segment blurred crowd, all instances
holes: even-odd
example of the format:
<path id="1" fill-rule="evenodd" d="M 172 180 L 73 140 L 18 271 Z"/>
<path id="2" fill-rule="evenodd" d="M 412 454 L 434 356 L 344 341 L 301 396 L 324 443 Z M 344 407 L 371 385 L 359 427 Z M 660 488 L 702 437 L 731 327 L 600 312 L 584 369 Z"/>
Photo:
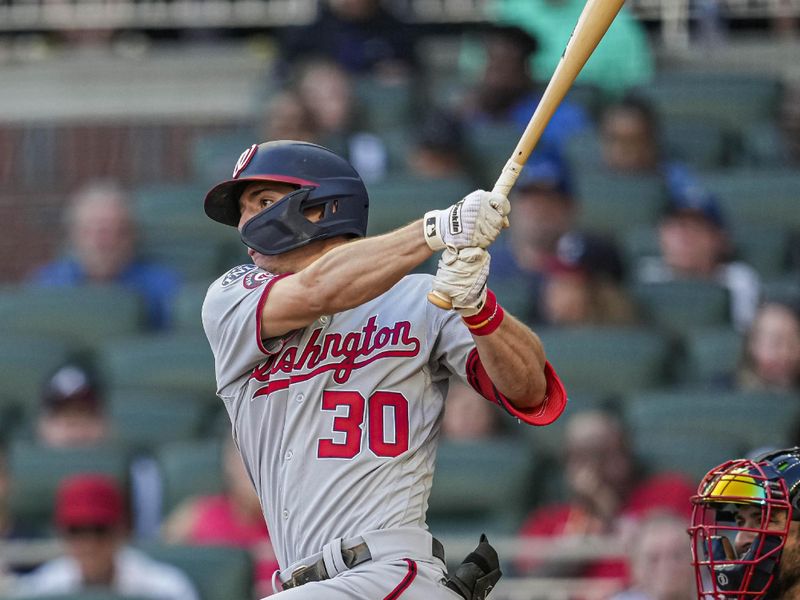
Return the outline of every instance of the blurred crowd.
<path id="1" fill-rule="evenodd" d="M 653 95 L 659 80 L 643 26 L 624 8 L 572 94 L 560 105 L 512 192 L 511 226 L 493 247 L 490 285 L 507 308 L 541 334 L 571 396 L 567 412 L 551 429 L 525 432 L 466 386 L 453 384 L 441 428 L 444 445 L 469 458 L 512 441 L 526 460 L 521 470 L 507 472 L 525 488 L 495 514 L 479 515 L 468 528 L 452 526 L 434 491 L 432 529 L 462 533 L 480 528 L 554 544 L 599 538 L 627 551 L 570 560 L 548 560 L 548 552 L 503 556 L 512 575 L 608 579 L 616 600 L 687 600 L 694 597 L 685 529 L 698 474 L 713 465 L 713 450 L 702 470 L 673 459 L 688 434 L 734 416 L 703 412 L 702 398 L 746 402 L 743 427 L 752 429 L 760 406 L 782 409 L 780 427 L 749 438 L 734 428 L 723 431 L 724 451 L 749 452 L 756 445 L 800 444 L 800 175 L 799 88 L 777 86 L 761 121 L 739 121 L 740 96 L 712 108 L 723 113 L 715 124 L 698 110 L 687 117 Z M 29 597 L 103 587 L 125 594 L 162 599 L 236 597 L 215 587 L 213 571 L 180 573 L 168 544 L 242 548 L 249 597 L 264 597 L 276 565 L 257 499 L 231 441 L 224 411 L 216 404 L 209 366 L 191 353 L 206 346 L 199 335 L 199 304 L 209 281 L 248 257 L 228 247 L 198 276 L 195 248 L 206 243 L 197 196 L 162 216 L 134 190 L 104 179 L 72 191 L 63 214 L 62 253 L 30 271 L 29 278 L 0 301 L 4 316 L 43 310 L 32 299 L 45 287 L 56 303 L 72 289 L 115 288 L 135 299 L 140 311 L 132 329 L 91 339 L 71 332 L 71 312 L 52 313 L 54 321 L 36 324 L 36 336 L 60 340 L 35 346 L 37 384 L 22 398 L 0 404 L 0 541 L 59 538 L 59 556 L 41 565 L 10 563 L 8 593 Z M 300 139 L 321 143 L 347 156 L 369 185 L 374 234 L 455 199 L 425 195 L 490 187 L 538 102 L 583 2 L 497 0 L 491 7 L 498 22 L 468 29 L 460 40 L 454 72 L 436 72 L 421 32 L 395 16 L 376 0 L 327 0 L 314 23 L 277 32 L 279 55 L 269 68 L 260 107 L 247 131 L 209 137 L 192 189 L 227 175 L 240 151 L 257 140 Z M 637 428 L 636 394 L 651 389 L 697 399 L 697 413 L 678 415 L 660 428 L 675 440 L 660 457 Z M 788 183 L 750 192 L 742 204 L 737 182 L 757 178 Z M 176 243 L 161 256 L 147 249 L 154 231 L 166 230 Z M 132 348 L 165 372 L 161 379 L 136 367 Z M 652 351 L 630 346 L 643 338 L 657 342 L 655 366 L 646 365 Z M 701 454 L 721 438 L 696 436 L 695 452 Z M 20 330 L 15 331 L 3 356 L 19 350 Z M 162 357 L 157 349 L 172 341 L 182 351 Z M 136 414 L 152 420 L 135 430 Z M 726 188 L 724 175 L 743 169 Z M 2 363 L 10 382 L 15 362 Z"/>

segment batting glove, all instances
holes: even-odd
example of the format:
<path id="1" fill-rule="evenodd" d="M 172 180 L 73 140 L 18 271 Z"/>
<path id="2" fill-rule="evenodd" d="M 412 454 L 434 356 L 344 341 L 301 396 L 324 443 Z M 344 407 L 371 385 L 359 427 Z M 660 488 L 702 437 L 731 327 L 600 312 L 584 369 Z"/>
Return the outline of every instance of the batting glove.
<path id="1" fill-rule="evenodd" d="M 451 299 L 453 307 L 463 316 L 470 316 L 479 312 L 485 303 L 487 291 L 486 283 L 489 272 L 490 256 L 486 250 L 478 247 L 469 247 L 456 252 L 446 248 L 438 264 L 438 269 L 432 285 L 433 290 Z"/>
<path id="2" fill-rule="evenodd" d="M 492 243 L 503 228 L 508 226 L 507 216 L 510 211 L 510 204 L 507 198 L 502 194 L 480 190 L 471 193 L 457 203 L 445 210 L 435 210 L 427 212 L 423 220 L 425 241 L 434 252 L 447 248 L 454 250 L 471 247 L 486 248 Z"/>

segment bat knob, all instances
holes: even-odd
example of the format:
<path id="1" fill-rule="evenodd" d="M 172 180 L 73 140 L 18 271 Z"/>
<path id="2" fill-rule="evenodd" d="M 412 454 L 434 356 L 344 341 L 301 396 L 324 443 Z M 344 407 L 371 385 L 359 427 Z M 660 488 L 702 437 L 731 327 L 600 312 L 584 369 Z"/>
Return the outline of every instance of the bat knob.
<path id="1" fill-rule="evenodd" d="M 427 296 L 428 301 L 440 308 L 446 310 L 450 310 L 453 308 L 451 300 L 446 296 L 437 291 L 430 291 Z"/>

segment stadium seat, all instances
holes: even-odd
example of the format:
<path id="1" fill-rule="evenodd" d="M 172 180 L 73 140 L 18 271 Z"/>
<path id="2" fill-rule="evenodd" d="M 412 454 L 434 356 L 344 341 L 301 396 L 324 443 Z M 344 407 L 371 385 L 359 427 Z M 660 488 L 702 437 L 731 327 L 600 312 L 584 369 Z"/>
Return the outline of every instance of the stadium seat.
<path id="1" fill-rule="evenodd" d="M 210 403 L 191 396 L 180 397 L 169 393 L 150 390 L 115 390 L 110 393 L 108 401 L 111 421 L 114 432 L 121 442 L 135 449 L 149 449 L 165 442 L 192 438 L 200 434 L 205 419 L 210 410 Z"/>
<path id="2" fill-rule="evenodd" d="M 47 377 L 75 354 L 73 348 L 65 342 L 58 339 L 18 334 L 2 334 L 0 338 L 0 376 L 4 386 L 2 398 L 4 406 L 15 406 L 30 416 L 37 410 L 41 392 Z"/>
<path id="3" fill-rule="evenodd" d="M 203 334 L 203 329 L 201 315 L 202 306 L 205 296 L 211 282 L 198 282 L 196 283 L 187 285 L 182 288 L 175 299 L 173 321 L 176 329 L 182 332 L 198 334 Z"/>
<path id="4" fill-rule="evenodd" d="M 489 123 L 485 124 L 474 124 L 466 128 L 465 133 L 467 150 L 472 162 L 478 169 L 477 177 L 485 189 L 491 189 L 509 158 L 513 152 L 521 134 L 521 130 L 517 124 L 509 123 Z"/>
<path id="5" fill-rule="evenodd" d="M 731 328 L 722 327 L 691 329 L 685 333 L 683 338 L 685 364 L 679 376 L 680 380 L 686 383 L 703 383 L 710 384 L 734 372 L 741 354 L 742 339 L 740 334 Z"/>
<path id="6" fill-rule="evenodd" d="M 95 347 L 103 341 L 134 333 L 143 328 L 142 301 L 136 293 L 118 286 L 82 286 L 60 288 L 22 287 L 3 291 L 0 295 L 0 330 L 17 334 L 38 335 L 60 339 L 85 349 Z"/>
<path id="7" fill-rule="evenodd" d="M 663 144 L 667 155 L 673 159 L 681 161 L 697 169 L 712 169 L 724 166 L 729 161 L 728 149 L 731 145 L 723 129 L 718 125 L 705 119 L 674 118 L 665 120 L 662 125 Z"/>
<path id="8" fill-rule="evenodd" d="M 653 283 L 637 283 L 630 286 L 630 292 L 649 322 L 671 333 L 682 333 L 701 326 L 716 326 L 729 324 L 729 296 L 726 289 L 716 283 L 697 280 L 680 280 L 676 281 Z"/>
<path id="9" fill-rule="evenodd" d="M 530 286 L 520 281 L 512 279 L 499 279 L 490 281 L 490 287 L 495 294 L 505 310 L 523 321 L 528 320 L 532 314 L 536 299 Z"/>
<path id="10" fill-rule="evenodd" d="M 670 355 L 670 345 L 667 339 L 648 329 L 632 327 L 582 327 L 571 329 L 541 328 L 537 330 L 546 350 L 549 361 L 553 364 L 566 388 L 568 395 L 586 394 L 605 397 L 630 392 L 641 388 L 658 386 L 667 382 L 666 366 Z"/>
<path id="11" fill-rule="evenodd" d="M 433 179 L 406 175 L 390 177 L 380 182 L 369 185 L 370 204 L 369 225 L 368 234 L 373 235 L 383 233 L 422 218 L 426 211 L 438 208 L 445 208 L 458 201 L 473 189 L 467 178 L 441 178 Z"/>
<path id="12" fill-rule="evenodd" d="M 536 466 L 535 456 L 528 445 L 516 438 L 468 442 L 443 440 L 438 449 L 434 481 L 429 501 L 428 519 L 433 535 L 481 533 L 481 531 L 507 533 L 514 530 L 528 505 L 524 495 Z"/>
<path id="13" fill-rule="evenodd" d="M 190 546 L 155 544 L 142 544 L 139 548 L 156 560 L 171 564 L 181 570 L 192 580 L 202 600 L 244 600 L 254 597 L 252 588 L 253 576 L 252 558 L 248 550 L 239 548 L 216 546 Z"/>
<path id="14" fill-rule="evenodd" d="M 761 277 L 769 278 L 778 276 L 786 272 L 788 261 L 790 240 L 789 231 L 785 227 L 752 224 L 746 226 L 739 224 L 732 233 L 732 240 L 738 256 L 742 260 L 755 268 Z"/>
<path id="15" fill-rule="evenodd" d="M 80 448 L 47 448 L 27 440 L 18 440 L 11 444 L 9 451 L 9 465 L 14 478 L 11 494 L 11 503 L 12 513 L 25 525 L 37 529 L 51 524 L 56 490 L 61 480 L 70 475 L 87 472 L 101 473 L 111 476 L 124 487 L 127 481 L 128 461 L 127 450 L 120 446 L 108 445 Z"/>
<path id="16" fill-rule="evenodd" d="M 800 198 L 800 171 L 787 169 L 732 169 L 728 170 L 704 173 L 702 179 L 708 188 L 717 195 L 723 212 L 733 225 L 745 230 L 753 224 L 764 225 L 796 230 L 800 229 L 800 210 L 798 210 L 798 198 Z"/>
<path id="17" fill-rule="evenodd" d="M 144 388 L 172 392 L 182 392 L 204 396 L 213 395 L 216 389 L 213 356 L 207 341 L 202 334 L 166 334 L 128 337 L 103 345 L 98 352 L 98 362 L 108 384 L 114 388 Z"/>
<path id="18" fill-rule="evenodd" d="M 171 268 L 179 273 L 183 281 L 205 281 L 209 283 L 222 272 L 222 265 L 227 249 L 227 245 L 225 241 L 214 239 L 189 239 L 185 236 L 177 236 L 173 239 L 150 239 L 141 245 L 143 251 L 140 253 L 143 259 Z"/>
<path id="19" fill-rule="evenodd" d="M 762 295 L 765 300 L 770 300 L 792 304 L 796 304 L 800 305 L 800 273 L 796 272 L 779 278 L 770 279 L 763 282 L 762 287 Z"/>
<path id="20" fill-rule="evenodd" d="M 581 224 L 591 230 L 614 236 L 621 236 L 633 226 L 653 226 L 657 223 L 665 198 L 665 190 L 661 178 L 645 176 L 627 176 L 615 175 L 602 171 L 589 170 L 575 174 L 576 185 L 575 193 L 580 205 L 579 219 Z"/>
<path id="21" fill-rule="evenodd" d="M 405 82 L 385 82 L 376 77 L 365 76 L 360 78 L 355 82 L 356 94 L 360 105 L 366 113 L 366 121 L 371 130 L 378 131 L 404 123 L 410 126 L 413 112 L 414 98 L 414 91 L 411 85 Z"/>
<path id="22" fill-rule="evenodd" d="M 626 420 L 635 436 L 640 442 L 640 450 L 644 452 L 651 446 L 666 445 L 671 438 L 677 447 L 679 440 L 698 439 L 698 445 L 702 441 L 711 453 L 717 445 L 737 446 L 739 454 L 763 446 L 782 446 L 789 443 L 800 412 L 795 396 L 757 392 L 727 392 L 720 390 L 688 390 L 641 392 L 630 395 L 624 404 Z M 737 454 L 729 454 L 726 458 L 734 458 Z"/>
<path id="23" fill-rule="evenodd" d="M 211 185 L 230 178 L 236 161 L 242 152 L 258 141 L 259 135 L 248 128 L 243 130 L 221 133 L 204 135 L 195 140 L 191 148 L 191 168 L 194 180 L 206 184 Z"/>
<path id="24" fill-rule="evenodd" d="M 185 499 L 198 495 L 219 493 L 223 490 L 221 444 L 218 440 L 205 440 L 172 442 L 161 446 L 154 453 L 162 475 L 163 487 L 163 511 L 166 516 Z"/>
<path id="25" fill-rule="evenodd" d="M 719 72 L 661 72 L 655 80 L 637 91 L 655 105 L 659 114 L 666 120 L 673 118 L 693 118 L 720 125 L 738 133 L 743 124 L 759 120 L 766 120 L 774 117 L 777 110 L 780 91 L 780 85 L 775 77 Z"/>

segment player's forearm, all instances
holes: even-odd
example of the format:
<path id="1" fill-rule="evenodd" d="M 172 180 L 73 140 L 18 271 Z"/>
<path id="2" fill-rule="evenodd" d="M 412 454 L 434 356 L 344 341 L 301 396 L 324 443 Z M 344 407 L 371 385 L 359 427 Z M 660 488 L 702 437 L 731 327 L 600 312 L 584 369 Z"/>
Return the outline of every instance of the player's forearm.
<path id="1" fill-rule="evenodd" d="M 332 314 L 355 307 L 380 295 L 388 290 L 410 271 L 430 257 L 432 252 L 423 238 L 421 221 L 416 221 L 404 227 L 384 235 L 366 238 L 337 247 L 325 254 L 299 273 L 302 285 L 309 290 L 313 290 L 320 303 L 320 314 Z"/>
<path id="2" fill-rule="evenodd" d="M 545 356 L 543 347 L 538 337 L 527 327 L 509 314 L 505 314 L 503 321 L 495 331 L 486 336 L 473 336 L 482 363 L 487 373 L 498 390 L 509 399 L 514 406 L 520 409 L 529 409 L 537 407 L 544 399 L 547 384 L 544 372 Z"/>

